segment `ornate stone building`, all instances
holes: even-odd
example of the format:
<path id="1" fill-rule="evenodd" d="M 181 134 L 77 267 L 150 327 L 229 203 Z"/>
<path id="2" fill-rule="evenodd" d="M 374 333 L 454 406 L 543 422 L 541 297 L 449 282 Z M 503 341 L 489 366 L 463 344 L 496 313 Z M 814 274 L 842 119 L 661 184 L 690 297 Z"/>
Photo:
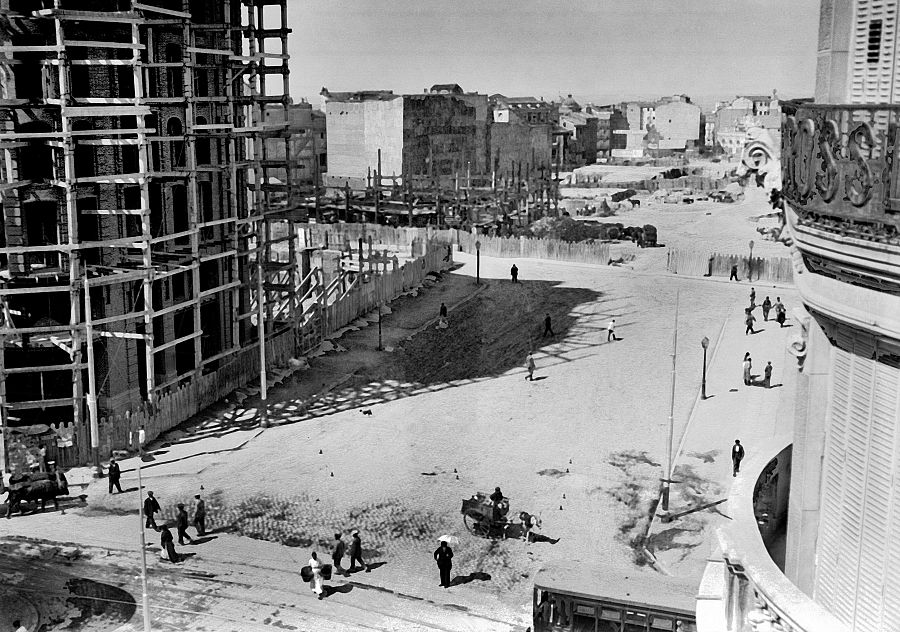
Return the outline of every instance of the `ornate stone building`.
<path id="1" fill-rule="evenodd" d="M 786 222 L 792 243 L 796 282 L 805 306 L 795 314 L 803 327 L 791 350 L 798 360 L 797 369 L 788 377 L 780 414 L 788 431 L 774 441 L 734 488 L 729 500 L 733 524 L 720 530 L 721 560 L 709 563 L 698 601 L 698 629 L 702 632 L 717 630 L 849 631 L 882 632 L 898 629 L 897 614 L 900 609 L 900 487 L 894 483 L 900 472 L 900 141 L 900 106 L 892 105 L 899 90 L 896 26 L 898 0 L 822 0 L 816 103 L 803 105 L 783 122 L 782 156 Z M 773 544 L 783 542 L 781 555 Z"/>

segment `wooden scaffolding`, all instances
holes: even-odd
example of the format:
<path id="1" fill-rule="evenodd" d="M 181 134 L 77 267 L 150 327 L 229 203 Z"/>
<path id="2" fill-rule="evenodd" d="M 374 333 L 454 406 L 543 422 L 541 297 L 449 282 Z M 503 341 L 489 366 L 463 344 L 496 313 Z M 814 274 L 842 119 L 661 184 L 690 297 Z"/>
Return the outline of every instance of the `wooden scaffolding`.
<path id="1" fill-rule="evenodd" d="M 290 151 L 280 161 L 267 158 L 275 144 L 290 142 L 287 123 L 267 126 L 262 115 L 267 104 L 288 107 L 287 0 L 154 0 L 125 2 L 102 0 L 90 3 L 47 0 L 43 9 L 23 11 L 35 3 L 0 0 L 0 208 L 0 442 L 6 440 L 10 425 L 42 423 L 72 427 L 76 443 L 65 458 L 72 463 L 98 460 L 98 420 L 102 414 L 141 406 L 152 410 L 158 395 L 226 365 L 234 355 L 290 319 L 299 280 Z M 260 305 L 287 305 L 278 314 L 264 313 Z M 272 253 L 275 244 L 286 243 L 289 258 Z M 0 444 L 0 472 L 7 469 L 5 444 Z"/>

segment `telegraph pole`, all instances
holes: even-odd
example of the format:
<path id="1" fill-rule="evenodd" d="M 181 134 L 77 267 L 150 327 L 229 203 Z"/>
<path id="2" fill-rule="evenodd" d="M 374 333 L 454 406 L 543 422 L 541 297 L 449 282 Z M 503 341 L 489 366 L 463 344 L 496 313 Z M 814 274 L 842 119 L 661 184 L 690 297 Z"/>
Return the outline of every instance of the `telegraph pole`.
<path id="1" fill-rule="evenodd" d="M 677 331 L 680 292 L 676 292 L 675 320 L 673 331 L 672 364 L 671 377 L 670 408 L 668 420 L 667 447 L 667 462 L 665 476 L 663 480 L 662 503 L 662 510 L 668 513 L 671 478 L 673 471 L 673 455 L 674 421 L 675 385 L 676 373 Z"/>

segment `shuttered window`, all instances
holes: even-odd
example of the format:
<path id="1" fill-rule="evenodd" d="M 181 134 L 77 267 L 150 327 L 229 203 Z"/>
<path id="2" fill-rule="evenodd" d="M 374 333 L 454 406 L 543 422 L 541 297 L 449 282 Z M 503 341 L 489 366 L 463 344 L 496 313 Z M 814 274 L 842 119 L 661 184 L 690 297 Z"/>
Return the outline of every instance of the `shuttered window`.
<path id="1" fill-rule="evenodd" d="M 897 0 L 857 0 L 854 21 L 853 39 L 851 50 L 851 64 L 850 99 L 852 103 L 891 103 L 900 102 L 900 84 L 900 77 L 895 77 L 897 66 Z"/>
<path id="2" fill-rule="evenodd" d="M 822 498 L 818 540 L 815 598 L 856 630 L 887 630 L 900 606 L 900 571 L 895 567 L 900 555 L 900 514 L 900 494 L 892 485 L 895 468 L 899 467 L 900 371 L 896 367 L 876 360 L 881 352 L 874 336 L 840 327 L 835 330 L 830 385 L 830 402 L 826 421 L 827 435 L 823 467 Z"/>

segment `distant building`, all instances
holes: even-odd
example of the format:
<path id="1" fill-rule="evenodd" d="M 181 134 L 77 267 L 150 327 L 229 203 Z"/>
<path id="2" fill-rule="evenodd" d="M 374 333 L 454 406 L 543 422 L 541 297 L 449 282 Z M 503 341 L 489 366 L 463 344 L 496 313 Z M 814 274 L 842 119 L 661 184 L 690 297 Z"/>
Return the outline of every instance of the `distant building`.
<path id="1" fill-rule="evenodd" d="M 678 95 L 660 101 L 655 109 L 655 127 L 659 135 L 658 145 L 657 149 L 663 151 L 669 150 L 681 151 L 698 147 L 700 143 L 700 108 L 695 104 L 691 103 L 689 98 L 683 95 Z"/>
<path id="2" fill-rule="evenodd" d="M 596 163 L 597 155 L 597 136 L 598 122 L 595 117 L 578 111 L 560 113 L 560 126 L 570 134 L 563 137 L 566 143 L 563 164 L 567 166 L 575 166 L 590 165 Z"/>
<path id="3" fill-rule="evenodd" d="M 730 156 L 739 158 L 750 137 L 750 129 L 760 128 L 769 132 L 775 143 L 774 147 L 776 151 L 780 151 L 781 126 L 781 108 L 774 92 L 771 97 L 755 96 L 739 96 L 729 103 L 721 104 L 717 109 L 714 116 L 715 142 Z"/>
<path id="4" fill-rule="evenodd" d="M 409 174 L 449 175 L 466 172 L 467 167 L 475 173 L 486 170 L 488 157 L 487 125 L 488 111 L 486 95 L 460 94 L 449 91 L 411 95 L 397 95 L 390 91 L 371 91 L 344 93 L 332 93 L 323 88 L 329 149 L 327 185 L 341 187 L 345 181 L 357 188 L 365 186 L 368 174 L 377 170 L 379 150 L 381 154 L 381 172 L 384 176 Z"/>
<path id="5" fill-rule="evenodd" d="M 613 114 L 613 110 L 612 106 L 604 106 L 600 107 L 589 104 L 585 107 L 585 112 L 597 120 L 597 142 L 596 146 L 597 152 L 597 158 L 609 158 L 611 149 L 611 121 Z"/>
<path id="6" fill-rule="evenodd" d="M 291 156 L 295 166 L 293 173 L 296 184 L 312 186 L 316 182 L 322 183 L 321 176 L 327 169 L 326 116 L 324 112 L 312 108 L 311 104 L 304 102 L 290 104 L 287 109 L 289 119 L 290 147 Z M 266 160 L 285 160 L 285 143 L 276 141 L 280 139 L 267 139 L 266 148 Z M 270 104 L 265 111 L 265 123 L 281 123 L 284 119 L 285 108 L 279 104 Z"/>
<path id="7" fill-rule="evenodd" d="M 489 170 L 499 174 L 506 173 L 514 164 L 532 165 L 537 169 L 551 167 L 552 155 L 554 121 L 559 119 L 558 107 L 554 104 L 529 97 L 507 97 L 495 93 L 490 98 L 492 113 L 489 131 L 490 143 L 490 157 Z"/>

